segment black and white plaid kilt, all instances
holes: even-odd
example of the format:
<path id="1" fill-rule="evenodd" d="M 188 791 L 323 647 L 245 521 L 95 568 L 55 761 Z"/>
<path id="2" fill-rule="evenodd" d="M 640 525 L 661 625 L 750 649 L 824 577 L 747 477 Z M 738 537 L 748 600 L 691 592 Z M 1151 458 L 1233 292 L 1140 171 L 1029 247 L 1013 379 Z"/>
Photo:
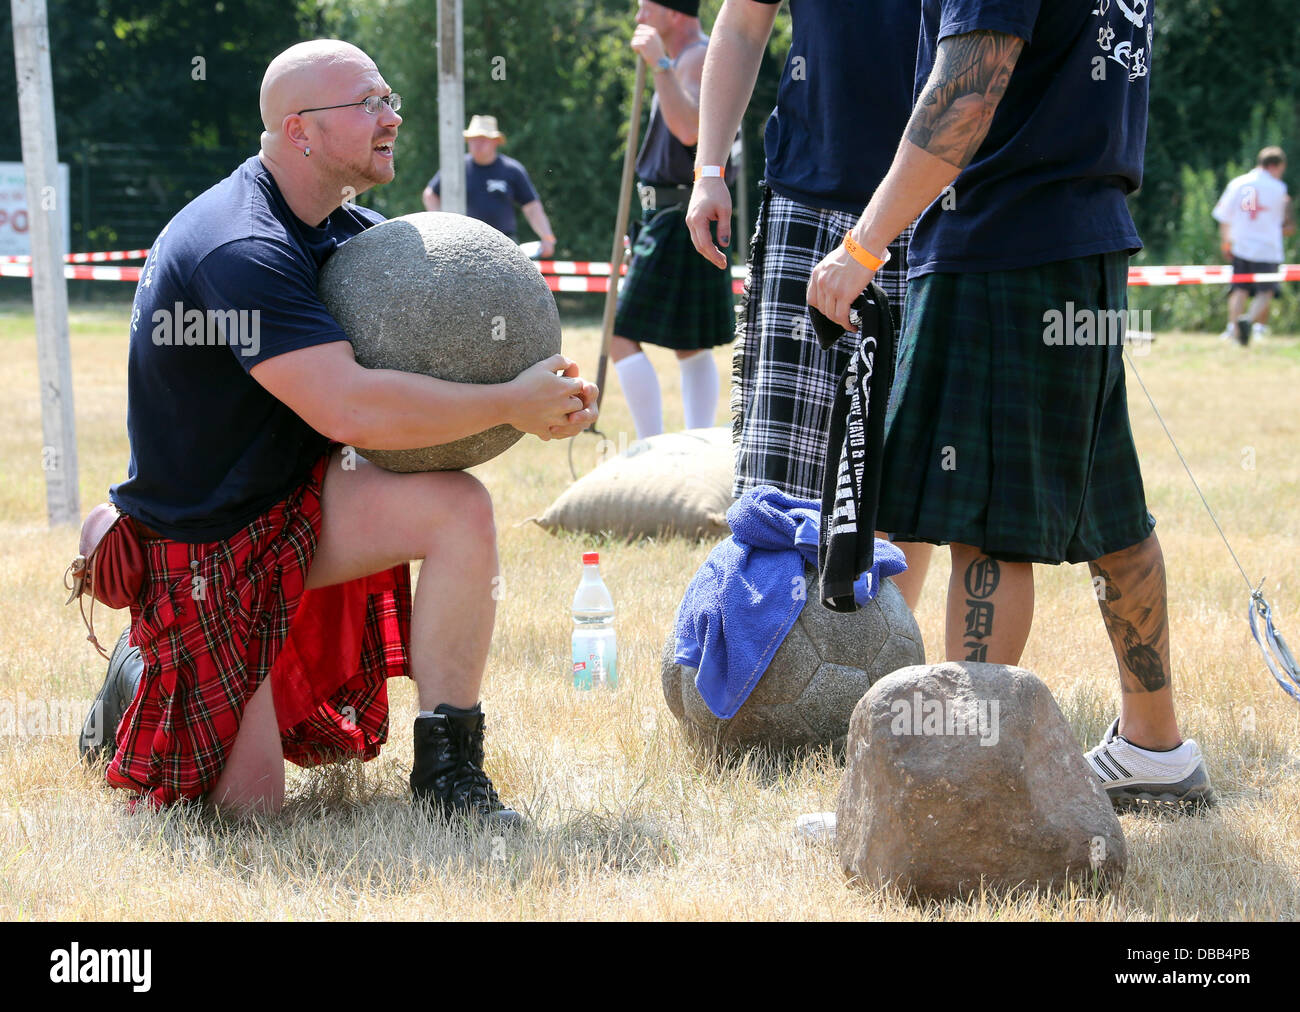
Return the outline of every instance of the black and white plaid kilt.
<path id="1" fill-rule="evenodd" d="M 829 350 L 820 348 L 806 305 L 807 282 L 815 265 L 840 243 L 859 215 L 810 207 L 765 189 L 750 249 L 748 271 L 741 302 L 733 360 L 731 399 L 735 461 L 734 496 L 739 497 L 758 484 L 771 484 L 789 495 L 821 501 L 826 454 L 826 442 L 836 383 L 843 374 L 856 343 L 848 334 Z M 905 298 L 909 229 L 890 246 L 891 259 L 874 279 L 889 297 L 897 331 Z"/>

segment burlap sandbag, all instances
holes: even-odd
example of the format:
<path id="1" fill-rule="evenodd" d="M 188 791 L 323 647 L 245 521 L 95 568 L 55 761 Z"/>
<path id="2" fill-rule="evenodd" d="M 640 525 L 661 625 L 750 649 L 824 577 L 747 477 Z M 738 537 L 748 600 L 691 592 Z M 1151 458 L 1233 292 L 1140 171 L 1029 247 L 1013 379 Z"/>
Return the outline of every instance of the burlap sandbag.
<path id="1" fill-rule="evenodd" d="M 558 529 L 627 538 L 675 535 L 694 538 L 724 538 L 731 533 L 724 517 L 732 502 L 733 461 L 730 427 L 720 427 L 665 433 L 634 442 L 622 453 L 607 460 L 570 486 L 538 517 L 529 518 L 552 532 Z"/>

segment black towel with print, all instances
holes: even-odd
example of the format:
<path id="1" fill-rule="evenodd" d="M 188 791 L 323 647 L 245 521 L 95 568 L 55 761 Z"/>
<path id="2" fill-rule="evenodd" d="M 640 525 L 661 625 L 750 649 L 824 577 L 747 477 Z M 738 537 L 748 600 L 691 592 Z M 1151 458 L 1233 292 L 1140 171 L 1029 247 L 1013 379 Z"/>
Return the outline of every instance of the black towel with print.
<path id="1" fill-rule="evenodd" d="M 894 327 L 887 296 L 874 282 L 852 305 L 860 321 L 860 340 L 836 389 L 828 435 L 820 520 L 819 566 L 820 592 L 823 605 L 834 612 L 857 611 L 853 585 L 859 575 L 870 570 L 874 562 L 875 524 L 880 486 L 886 412 L 894 370 Z M 842 338 L 844 330 L 813 308 L 811 314 L 821 347 L 828 348 Z"/>

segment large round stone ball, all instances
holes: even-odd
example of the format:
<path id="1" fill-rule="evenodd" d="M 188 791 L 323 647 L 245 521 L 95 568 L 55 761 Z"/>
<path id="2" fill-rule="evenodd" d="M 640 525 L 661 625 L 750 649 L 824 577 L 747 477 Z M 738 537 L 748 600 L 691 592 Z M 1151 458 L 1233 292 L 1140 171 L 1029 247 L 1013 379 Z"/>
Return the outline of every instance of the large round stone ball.
<path id="1" fill-rule="evenodd" d="M 719 719 L 707 707 L 695 686 L 696 669 L 675 663 L 675 635 L 670 631 L 662 656 L 662 685 L 667 704 L 681 725 L 689 743 L 707 755 L 725 755 L 752 748 L 780 751 L 824 745 L 840 751 L 844 745 L 854 708 L 873 683 L 899 668 L 925 663 L 920 629 L 893 581 L 886 579 L 875 599 L 855 613 L 833 613 L 816 600 L 818 581 L 815 569 L 806 566 L 805 577 L 811 596 L 749 697 L 730 720 Z"/>
<path id="2" fill-rule="evenodd" d="M 503 234 L 475 218 L 442 212 L 421 212 L 386 221 L 363 232 L 343 244 L 326 263 L 319 280 L 319 295 L 350 338 L 357 361 L 365 367 L 413 372 L 461 383 L 493 384 L 508 381 L 530 366 L 561 351 L 560 321 L 553 296 L 534 264 Z M 506 423 L 450 443 L 420 448 L 387 450 L 357 449 L 365 458 L 392 471 L 456 470 L 482 463 L 509 448 L 524 434 Z"/>

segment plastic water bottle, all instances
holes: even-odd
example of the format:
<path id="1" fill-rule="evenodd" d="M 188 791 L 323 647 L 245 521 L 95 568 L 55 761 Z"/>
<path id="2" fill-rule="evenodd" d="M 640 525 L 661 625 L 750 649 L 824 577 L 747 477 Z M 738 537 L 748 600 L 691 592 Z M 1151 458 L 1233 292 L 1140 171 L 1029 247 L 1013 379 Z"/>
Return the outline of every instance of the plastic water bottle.
<path id="1" fill-rule="evenodd" d="M 617 684 L 616 642 L 613 626 L 614 608 L 611 596 L 600 575 L 598 552 L 585 552 L 583 556 L 583 576 L 575 595 L 572 608 L 574 624 L 572 639 L 573 683 L 575 688 L 585 690 L 601 687 L 614 688 Z"/>

